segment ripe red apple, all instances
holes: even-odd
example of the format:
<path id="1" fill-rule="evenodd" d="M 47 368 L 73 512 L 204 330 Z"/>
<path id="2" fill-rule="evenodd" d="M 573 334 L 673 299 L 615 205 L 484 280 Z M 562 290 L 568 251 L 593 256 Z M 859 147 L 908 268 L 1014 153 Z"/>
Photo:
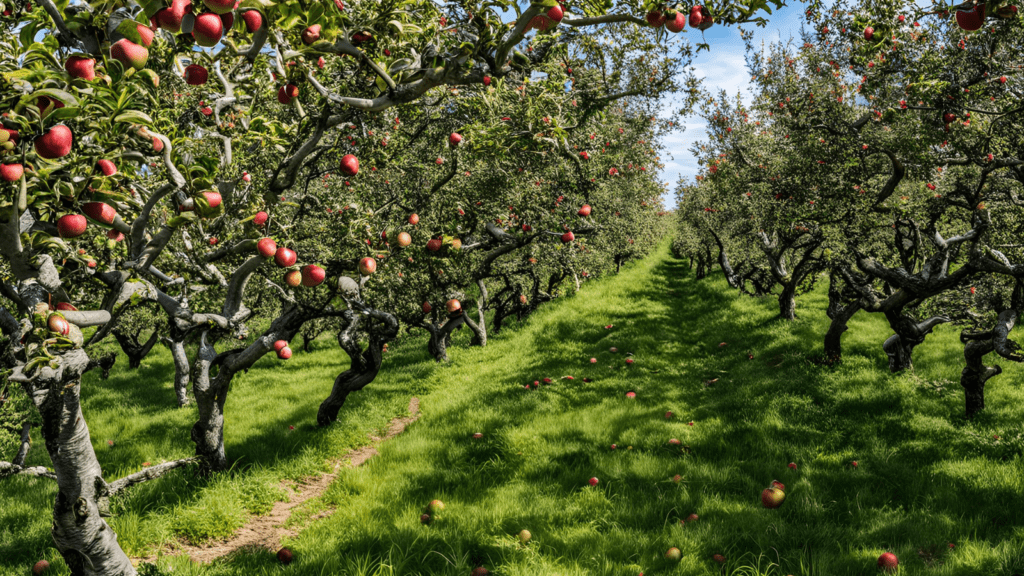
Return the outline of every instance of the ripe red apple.
<path id="1" fill-rule="evenodd" d="M 277 357 L 282 360 L 289 360 L 292 356 L 292 350 L 286 346 L 281 349 L 277 351 Z"/>
<path id="2" fill-rule="evenodd" d="M 284 273 L 284 280 L 287 285 L 291 287 L 298 287 L 301 283 L 302 278 L 300 271 L 295 270 Z"/>
<path id="3" fill-rule="evenodd" d="M 575 238 L 574 234 L 570 231 L 565 233 L 561 235 L 561 241 L 564 243 L 569 243 L 575 240 Z"/>
<path id="4" fill-rule="evenodd" d="M 788 468 L 792 470 L 797 470 L 797 464 L 793 462 L 791 462 L 788 464 Z"/>
<path id="5" fill-rule="evenodd" d="M 591 477 L 588 482 L 590 486 L 594 486 L 598 485 L 599 481 L 600 480 L 596 477 Z"/>
<path id="6" fill-rule="evenodd" d="M 879 556 L 877 564 L 882 571 L 889 572 L 894 572 L 897 570 L 899 562 L 897 556 L 890 552 L 885 552 Z"/>
<path id="7" fill-rule="evenodd" d="M 292 84 L 283 85 L 278 91 L 277 96 L 278 101 L 282 104 L 290 104 L 291 101 L 299 95 L 299 91 L 298 87 Z"/>
<path id="8" fill-rule="evenodd" d="M 293 559 L 293 553 L 287 548 L 281 548 L 277 553 L 277 558 L 282 564 L 287 565 L 291 563 Z"/>
<path id="9" fill-rule="evenodd" d="M 350 177 L 356 175 L 359 170 L 359 162 L 357 157 L 351 154 L 347 154 L 342 159 L 340 165 L 340 169 L 343 174 Z"/>
<path id="10" fill-rule="evenodd" d="M 455 299 L 451 299 L 446 302 L 446 309 L 449 313 L 453 313 L 458 312 L 461 308 L 461 304 L 459 300 Z"/>
<path id="11" fill-rule="evenodd" d="M 78 214 L 67 214 L 58 219 L 57 224 L 58 233 L 61 238 L 74 238 L 82 235 L 86 231 L 87 221 L 84 215 Z"/>
<path id="12" fill-rule="evenodd" d="M 369 257 L 363 257 L 359 262 L 358 267 L 360 274 L 364 276 L 368 276 L 372 274 L 376 271 L 377 266 L 376 262 L 373 258 Z"/>
<path id="13" fill-rule="evenodd" d="M 650 12 L 646 16 L 646 20 L 650 26 L 657 28 L 662 26 L 666 22 L 666 18 L 659 10 L 655 10 Z"/>
<path id="14" fill-rule="evenodd" d="M 325 271 L 317 265 L 310 264 L 301 268 L 302 282 L 302 286 L 315 287 L 322 283 L 325 278 Z"/>
<path id="15" fill-rule="evenodd" d="M 274 352 L 278 352 L 284 348 L 288 347 L 288 342 L 284 340 L 276 340 L 273 345 Z"/>
<path id="16" fill-rule="evenodd" d="M 449 142 L 452 146 L 456 146 L 460 144 L 463 139 L 461 135 L 457 133 L 452 133 L 449 138 Z"/>
<path id="17" fill-rule="evenodd" d="M 212 191 L 204 191 L 202 194 L 209 208 L 214 209 L 220 206 L 222 202 L 222 197 L 220 193 Z"/>
<path id="18" fill-rule="evenodd" d="M 126 38 L 123 38 L 110 46 L 110 57 L 119 61 L 126 68 L 133 68 L 137 70 L 141 70 L 145 67 L 148 60 L 148 48 L 134 43 Z"/>
<path id="19" fill-rule="evenodd" d="M 195 64 L 191 64 L 186 67 L 183 77 L 188 85 L 204 85 L 208 80 L 208 72 L 205 67 Z"/>
<path id="20" fill-rule="evenodd" d="M 254 33 L 262 27 L 263 21 L 262 14 L 257 10 L 247 10 L 241 13 L 241 17 L 245 24 L 247 32 Z"/>
<path id="21" fill-rule="evenodd" d="M 680 12 L 676 12 L 671 16 L 667 17 L 663 17 L 665 28 L 674 33 L 679 33 L 686 27 L 686 17 L 684 13 Z"/>
<path id="22" fill-rule="evenodd" d="M 172 0 L 171 6 L 167 8 L 163 8 L 156 12 L 154 18 L 159 27 L 174 33 L 179 33 L 184 15 L 192 12 L 192 7 L 191 0 Z"/>
<path id="23" fill-rule="evenodd" d="M 266 223 L 269 217 L 266 211 L 260 211 L 254 216 L 253 222 L 256 227 L 263 227 Z"/>
<path id="24" fill-rule="evenodd" d="M 492 80 L 490 76 L 484 76 L 482 81 L 485 86 L 490 86 Z"/>
<path id="25" fill-rule="evenodd" d="M 97 161 L 97 166 L 100 170 L 105 176 L 111 176 L 116 175 L 118 171 L 116 165 L 112 161 L 105 159 L 101 159 Z"/>
<path id="26" fill-rule="evenodd" d="M 949 124 L 953 123 L 956 119 L 956 115 L 951 112 L 947 112 L 943 114 L 943 119 L 944 123 Z"/>
<path id="27" fill-rule="evenodd" d="M 318 23 L 308 27 L 302 32 L 301 37 L 303 44 L 310 45 L 319 40 L 321 33 L 321 27 Z"/>
<path id="28" fill-rule="evenodd" d="M 874 32 L 874 31 L 873 27 L 869 26 L 864 29 L 864 36 L 865 40 L 872 40 Z"/>
<path id="29" fill-rule="evenodd" d="M 32 571 L 33 576 L 39 576 L 45 574 L 49 570 L 50 566 L 49 562 L 45 560 L 40 560 L 33 566 Z"/>
<path id="30" fill-rule="evenodd" d="M 420 220 L 418 214 L 413 214 L 409 215 L 408 220 L 409 224 L 414 225 L 418 224 L 419 220 Z"/>
<path id="31" fill-rule="evenodd" d="M 522 305 L 523 305 L 527 304 L 528 300 L 526 296 L 522 294 L 519 295 L 519 300 Z"/>
<path id="32" fill-rule="evenodd" d="M 438 239 L 430 239 L 427 244 L 427 249 L 433 252 L 436 252 L 440 250 L 442 246 L 442 241 Z"/>
<path id="33" fill-rule="evenodd" d="M 211 237 L 208 241 L 208 242 L 210 246 L 214 246 L 219 243 L 219 239 L 216 237 Z"/>
<path id="34" fill-rule="evenodd" d="M 71 149 L 73 141 L 73 136 L 71 130 L 66 126 L 62 124 L 51 127 L 45 134 L 35 140 L 34 145 L 36 153 L 41 157 L 47 159 L 53 159 L 60 158 L 67 155 Z"/>
<path id="35" fill-rule="evenodd" d="M 22 176 L 24 172 L 23 164 L 0 164 L 0 178 L 8 182 L 13 182 L 19 180 Z"/>
<path id="36" fill-rule="evenodd" d="M 486 568 L 482 567 L 477 567 L 472 570 L 470 576 L 487 576 L 491 573 Z"/>
<path id="37" fill-rule="evenodd" d="M 689 17 L 689 23 L 691 27 L 697 28 L 701 25 L 703 18 L 702 12 L 702 7 L 698 5 L 691 6 L 691 11 Z"/>
<path id="38" fill-rule="evenodd" d="M 435 163 L 438 165 L 443 165 L 444 161 L 444 159 L 439 157 L 439 158 L 436 159 Z"/>
<path id="39" fill-rule="evenodd" d="M 275 263 L 278 267 L 285 268 L 294 265 L 297 259 L 297 253 L 289 248 L 279 247 L 274 254 Z"/>
<path id="40" fill-rule="evenodd" d="M 82 211 L 91 219 L 103 225 L 111 225 L 117 215 L 116 210 L 109 205 L 101 202 L 90 202 L 82 205 Z"/>
<path id="41" fill-rule="evenodd" d="M 111 229 L 107 231 L 107 238 L 116 242 L 121 242 L 124 238 L 124 234 L 115 229 Z"/>
<path id="42" fill-rule="evenodd" d="M 430 514 L 423 513 L 425 514 L 421 514 L 420 519 L 421 524 L 428 525 L 432 522 L 432 518 Z"/>
<path id="43" fill-rule="evenodd" d="M 264 258 L 268 258 L 275 255 L 275 254 L 278 249 L 275 241 L 270 238 L 263 238 L 258 241 L 257 246 L 258 253 Z"/>
<path id="44" fill-rule="evenodd" d="M 202 13 L 196 17 L 192 32 L 192 35 L 197 45 L 205 47 L 212 47 L 219 43 L 224 33 L 224 24 L 219 15 L 212 13 Z"/>
<path id="45" fill-rule="evenodd" d="M 158 153 L 162 152 L 164 148 L 163 141 L 156 137 L 152 137 L 152 146 L 154 151 Z"/>
<path id="46" fill-rule="evenodd" d="M 65 69 L 72 77 L 92 81 L 95 77 L 95 59 L 76 55 L 72 55 L 65 62 Z"/>
<path id="47" fill-rule="evenodd" d="M 585 203 L 580 209 L 577 214 L 582 217 L 590 216 L 592 210 L 591 206 Z"/>

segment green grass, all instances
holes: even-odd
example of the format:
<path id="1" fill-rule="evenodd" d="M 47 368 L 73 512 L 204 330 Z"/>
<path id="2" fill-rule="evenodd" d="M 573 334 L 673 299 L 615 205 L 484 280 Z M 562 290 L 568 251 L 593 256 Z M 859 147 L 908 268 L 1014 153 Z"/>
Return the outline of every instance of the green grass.
<path id="1" fill-rule="evenodd" d="M 410 395 L 420 396 L 423 416 L 363 467 L 343 471 L 321 500 L 302 508 L 308 514 L 330 506 L 336 512 L 307 526 L 290 545 L 297 557 L 292 566 L 280 567 L 269 552 L 243 553 L 201 568 L 179 558 L 163 557 L 158 564 L 176 574 L 466 575 L 479 563 L 506 576 L 680 574 L 851 576 L 875 573 L 877 555 L 888 549 L 900 556 L 902 574 L 1005 575 L 1024 573 L 1024 480 L 1020 367 L 1004 364 L 1005 373 L 989 382 L 986 413 L 966 422 L 958 379 L 964 361 L 955 328 L 942 326 L 915 353 L 916 374 L 890 375 L 880 344 L 890 332 L 881 317 L 858 314 L 844 340 L 845 362 L 834 368 L 814 364 L 826 326 L 824 289 L 799 299 L 797 322 L 776 321 L 777 303 L 736 295 L 719 277 L 697 282 L 663 245 L 654 256 L 541 309 L 525 324 L 494 338 L 485 349 L 453 348 L 451 365 L 437 367 L 425 353 L 423 339 L 408 339 L 395 346 L 378 381 L 347 403 L 336 426 L 323 431 L 312 426 L 316 407 L 341 366 L 342 355 L 324 339 L 312 355 L 299 354 L 286 366 L 266 359 L 235 384 L 228 402 L 227 451 L 238 463 L 230 475 L 199 481 L 185 472 L 143 486 L 119 501 L 113 523 L 126 547 L 136 554 L 173 537 L 216 537 L 275 500 L 277 482 L 324 469 L 326 460 L 365 440 L 365 434 L 403 412 Z M 168 356 L 158 354 L 139 375 L 119 370 L 106 383 L 91 377 L 85 385 L 86 413 L 108 479 L 139 468 L 141 462 L 188 455 L 191 410 L 173 410 Z M 55 558 L 47 533 L 52 490 L 40 480 L 10 479 L 0 482 L 0 574 L 21 574 L 39 557 Z M 774 478 L 786 483 L 788 498 L 778 511 L 761 508 L 758 494 Z M 421 509 L 435 497 L 448 505 L 432 526 L 419 524 Z M 682 549 L 683 561 L 672 565 L 661 557 L 671 545 Z M 534 536 L 529 546 L 519 546 L 513 535 L 526 527 Z M 555 382 L 527 392 L 522 385 L 546 377 Z M 679 520 L 693 512 L 701 519 L 680 527 Z M 627 369 L 624 352 L 633 352 L 637 364 Z M 714 553 L 728 558 L 721 567 L 710 558 Z M 677 437 L 690 453 L 667 444 Z M 37 446 L 32 463 L 46 464 Z M 601 479 L 596 489 L 586 485 L 592 475 Z"/>

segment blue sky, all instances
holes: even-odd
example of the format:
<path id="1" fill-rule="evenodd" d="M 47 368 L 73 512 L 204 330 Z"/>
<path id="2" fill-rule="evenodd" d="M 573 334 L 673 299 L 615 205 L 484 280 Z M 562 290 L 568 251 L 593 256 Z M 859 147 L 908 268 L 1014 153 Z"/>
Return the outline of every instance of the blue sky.
<path id="1" fill-rule="evenodd" d="M 741 94 L 746 102 L 750 100 L 749 77 L 744 61 L 744 45 L 740 39 L 739 28 L 716 25 L 704 32 L 705 42 L 711 45 L 711 52 L 703 51 L 695 58 L 693 67 L 697 76 L 704 79 L 705 87 L 714 94 L 725 89 L 730 95 Z M 706 124 L 699 116 L 683 116 L 685 130 L 668 135 L 664 139 L 669 155 L 662 173 L 663 181 L 667 183 L 669 192 L 665 199 L 668 206 L 675 207 L 674 190 L 681 177 L 691 181 L 698 172 L 697 160 L 688 152 L 694 142 L 706 139 Z M 754 30 L 756 46 L 794 37 L 799 33 L 801 12 L 807 8 L 805 4 L 797 2 L 768 16 L 769 23 L 764 29 L 745 24 L 744 29 Z M 699 32 L 686 27 L 692 42 L 699 43 Z M 679 113 L 679 107 L 670 105 L 664 115 Z"/>

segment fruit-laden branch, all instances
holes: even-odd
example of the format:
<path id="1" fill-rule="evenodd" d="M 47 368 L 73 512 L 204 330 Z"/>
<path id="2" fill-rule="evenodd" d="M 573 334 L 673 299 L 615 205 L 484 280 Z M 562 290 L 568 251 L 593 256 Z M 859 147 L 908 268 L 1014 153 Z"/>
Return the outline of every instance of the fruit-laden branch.
<path id="1" fill-rule="evenodd" d="M 250 258 L 235 270 L 232 274 L 226 294 L 222 312 L 223 317 L 228 319 L 232 322 L 242 322 L 249 316 L 250 311 L 244 304 L 244 292 L 247 284 L 252 275 L 267 260 L 258 254 Z"/>
<path id="2" fill-rule="evenodd" d="M 627 14 L 609 14 L 604 16 L 594 17 L 581 17 L 573 18 L 567 17 L 562 19 L 560 23 L 570 26 L 576 27 L 615 23 L 622 23 L 626 22 L 635 24 L 645 27 L 650 26 L 646 21 Z"/>
<path id="3" fill-rule="evenodd" d="M 108 486 L 109 495 L 113 496 L 125 489 L 138 484 L 161 477 L 175 469 L 190 465 L 199 461 L 198 457 L 191 457 L 164 463 L 146 468 L 136 473 L 121 478 L 110 483 Z"/>
<path id="4" fill-rule="evenodd" d="M 152 194 L 147 200 L 139 214 L 132 223 L 130 235 L 132 247 L 132 255 L 133 259 L 138 260 L 141 256 L 146 244 L 144 240 L 150 216 L 152 211 L 163 198 L 177 190 L 173 184 L 168 183 L 163 185 Z"/>
<path id="5" fill-rule="evenodd" d="M 904 178 L 906 174 L 906 169 L 904 166 L 891 151 L 885 150 L 879 152 L 884 154 L 889 158 L 892 165 L 892 173 L 880 192 L 871 209 L 877 212 L 887 212 L 880 208 L 881 204 L 893 194 L 897 187 Z"/>
<path id="6" fill-rule="evenodd" d="M 343 35 L 338 38 L 333 44 L 328 42 L 318 42 L 313 44 L 310 49 L 315 52 L 320 52 L 347 55 L 361 61 L 366 65 L 385 82 L 390 90 L 395 90 L 397 86 L 395 82 L 387 72 L 379 65 L 349 41 L 347 37 Z M 291 51 L 286 51 L 282 56 L 286 59 L 302 56 L 303 52 Z M 306 76 L 312 78 L 311 73 Z M 316 88 L 320 91 L 323 87 Z"/>
<path id="7" fill-rule="evenodd" d="M 180 189 L 186 187 L 186 180 L 174 164 L 172 157 L 173 148 L 169 138 L 162 134 L 147 131 L 148 135 L 161 141 L 163 145 L 162 153 L 161 157 L 164 164 L 167 169 L 169 177 L 176 189 Z"/>
<path id="8" fill-rule="evenodd" d="M 317 415 L 317 423 L 321 426 L 326 426 L 334 422 L 347 397 L 351 393 L 362 389 L 374 381 L 382 365 L 384 345 L 398 334 L 399 326 L 397 319 L 389 313 L 369 308 L 360 301 L 354 299 L 351 304 L 359 311 L 345 310 L 341 315 L 343 326 L 337 337 L 339 345 L 348 355 L 351 361 L 350 368 L 336 378 L 330 395 L 320 405 Z M 370 322 L 365 328 L 369 335 L 369 345 L 365 351 L 361 350 L 358 339 L 358 331 L 364 317 Z"/>
<path id="9" fill-rule="evenodd" d="M 512 48 L 519 43 L 523 39 L 532 19 L 541 13 L 542 8 L 538 5 L 531 5 L 519 18 L 508 37 L 497 49 L 494 60 L 497 66 L 503 67 L 508 58 L 508 55 Z"/>

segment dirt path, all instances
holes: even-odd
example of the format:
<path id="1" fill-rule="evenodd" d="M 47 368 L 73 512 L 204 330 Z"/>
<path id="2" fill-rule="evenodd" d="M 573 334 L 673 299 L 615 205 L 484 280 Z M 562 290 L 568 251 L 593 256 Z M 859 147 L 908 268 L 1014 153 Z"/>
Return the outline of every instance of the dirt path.
<path id="1" fill-rule="evenodd" d="M 383 437 L 369 436 L 372 444 L 349 452 L 336 459 L 333 472 L 319 476 L 307 478 L 301 483 L 282 481 L 281 487 L 288 491 L 288 502 L 276 502 L 269 514 L 252 518 L 249 523 L 238 530 L 229 540 L 205 546 L 195 546 L 184 543 L 170 553 L 176 555 L 189 555 L 194 562 L 207 563 L 240 550 L 250 548 L 264 548 L 274 551 L 279 550 L 282 537 L 295 537 L 299 531 L 284 526 L 291 516 L 293 510 L 310 500 L 323 494 L 337 476 L 337 472 L 344 466 L 351 467 L 359 466 L 378 453 L 376 446 L 380 443 L 396 436 L 419 417 L 419 399 L 412 397 L 408 408 L 410 416 L 393 419 Z M 330 515 L 329 511 L 319 514 L 311 519 L 317 519 Z M 155 557 L 139 559 L 143 561 L 154 561 Z"/>

